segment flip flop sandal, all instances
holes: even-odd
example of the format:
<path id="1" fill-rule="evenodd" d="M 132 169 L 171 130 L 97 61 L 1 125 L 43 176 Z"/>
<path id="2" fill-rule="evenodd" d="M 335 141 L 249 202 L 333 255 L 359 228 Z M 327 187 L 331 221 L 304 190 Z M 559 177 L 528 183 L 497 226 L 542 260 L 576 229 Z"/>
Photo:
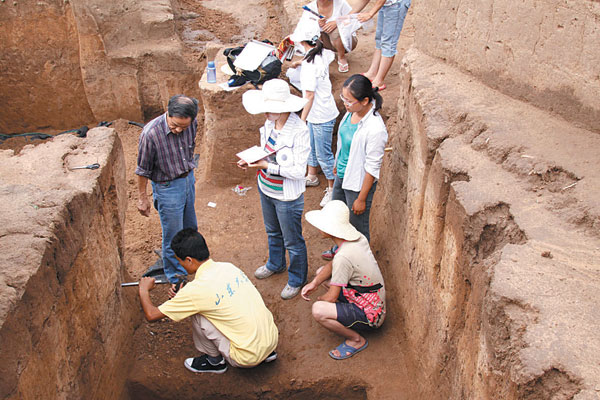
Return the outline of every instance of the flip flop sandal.
<path id="1" fill-rule="evenodd" d="M 349 72 L 349 64 L 347 63 L 343 64 L 338 61 L 338 71 L 342 73 L 346 73 Z"/>
<path id="2" fill-rule="evenodd" d="M 355 348 L 346 344 L 345 341 L 335 348 L 340 353 L 340 357 L 333 354 L 333 350 L 328 353 L 330 357 L 337 360 L 341 360 L 346 359 L 351 357 L 357 353 L 365 349 L 369 345 L 367 340 L 364 345 L 359 348 Z"/>
<path id="3" fill-rule="evenodd" d="M 378 93 L 379 92 L 380 92 L 386 89 L 388 87 L 384 84 L 380 85 L 382 86 L 378 86 Z M 377 86 L 373 86 L 373 88 L 374 90 Z"/>

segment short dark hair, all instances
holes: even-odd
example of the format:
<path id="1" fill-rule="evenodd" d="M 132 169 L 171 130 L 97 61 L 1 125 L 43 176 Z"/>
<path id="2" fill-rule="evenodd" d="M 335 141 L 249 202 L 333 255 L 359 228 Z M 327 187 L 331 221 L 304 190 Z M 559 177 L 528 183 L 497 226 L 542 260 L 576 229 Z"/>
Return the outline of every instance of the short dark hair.
<path id="1" fill-rule="evenodd" d="M 186 96 L 182 94 L 178 94 L 171 97 L 168 103 L 168 113 L 169 117 L 189 118 L 193 121 L 196 117 L 198 112 L 198 100 L 194 98 Z"/>
<path id="2" fill-rule="evenodd" d="M 196 230 L 192 228 L 187 228 L 178 232 L 173 238 L 171 242 L 171 247 L 176 256 L 182 260 L 188 257 L 201 261 L 207 260 L 210 256 L 209 250 L 203 236 Z"/>
<path id="3" fill-rule="evenodd" d="M 344 82 L 343 87 L 347 88 L 355 99 L 361 102 L 364 98 L 368 98 L 370 102 L 375 100 L 375 106 L 374 111 L 377 112 L 381 108 L 383 101 L 382 97 L 378 92 L 378 87 L 373 88 L 371 81 L 362 74 L 355 74 L 350 77 Z"/>

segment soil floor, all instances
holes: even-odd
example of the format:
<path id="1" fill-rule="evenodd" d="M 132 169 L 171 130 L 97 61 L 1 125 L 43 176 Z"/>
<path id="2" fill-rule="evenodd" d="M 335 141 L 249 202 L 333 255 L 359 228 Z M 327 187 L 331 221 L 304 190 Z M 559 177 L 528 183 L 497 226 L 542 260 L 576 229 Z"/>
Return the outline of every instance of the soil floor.
<path id="1" fill-rule="evenodd" d="M 251 188 L 244 197 L 229 188 L 206 183 L 196 183 L 196 210 L 200 232 L 205 236 L 213 259 L 231 262 L 243 269 L 256 285 L 273 314 L 280 333 L 277 362 L 250 370 L 231 370 L 221 377 L 195 376 L 184 368 L 183 359 L 197 355 L 191 336 L 190 322 L 175 323 L 165 320 L 154 324 L 142 323 L 137 331 L 132 357 L 136 359 L 131 378 L 130 393 L 139 398 L 150 396 L 164 398 L 177 394 L 180 398 L 192 397 L 194 392 L 209 385 L 211 395 L 224 394 L 266 398 L 293 393 L 295 388 L 306 395 L 312 394 L 325 399 L 328 392 L 352 398 L 365 398 L 367 387 L 370 398 L 415 398 L 410 391 L 412 375 L 409 361 L 403 355 L 402 321 L 393 314 L 393 300 L 386 322 L 380 331 L 368 335 L 369 349 L 348 361 L 335 361 L 326 354 L 341 342 L 341 338 L 320 327 L 311 316 L 311 303 L 299 297 L 284 302 L 279 295 L 287 279 L 287 274 L 280 274 L 263 281 L 254 279 L 253 271 L 267 261 L 268 250 L 255 178 L 249 172 L 247 178 L 238 184 Z M 125 261 L 129 275 L 136 280 L 158 258 L 153 250 L 161 247 L 161 230 L 158 215 L 154 209 L 150 217 L 142 217 L 136 210 L 137 191 L 135 174 L 138 137 L 142 129 L 120 120 L 114 126 L 122 141 L 126 159 L 129 196 L 125 234 Z M 336 99 L 344 80 L 352 74 L 367 71 L 374 44 L 373 31 L 359 35 L 359 48 L 349 55 L 350 74 L 339 74 L 336 62 L 331 64 L 331 76 Z M 387 88 L 382 94 L 384 98 L 383 114 L 386 119 L 395 115 L 396 92 L 398 76 L 397 69 L 404 51 L 412 41 L 413 30 L 408 21 L 403 32 L 396 64 L 388 75 Z M 319 253 L 330 246 L 305 220 L 303 224 L 309 259 L 309 280 L 323 263 Z M 321 186 L 307 189 L 305 196 L 305 211 L 318 208 L 325 186 L 324 176 L 320 174 Z M 166 286 L 155 288 L 152 294 L 155 304 L 167 299 Z M 202 8 L 196 5 L 193 11 L 207 18 L 221 17 L 220 12 Z M 227 42 L 226 30 L 220 29 L 215 32 L 221 41 Z M 249 126 L 249 134 L 255 134 L 258 142 L 258 126 Z M 318 381 L 320 386 L 307 392 L 302 389 L 310 386 Z M 274 41 L 279 40 L 270 30 L 265 36 Z M 394 129 L 395 117 L 390 118 L 387 129 Z M 240 115 L 240 126 L 246 123 L 244 115 Z M 187 1 L 180 1 L 181 6 L 193 6 Z M 216 208 L 207 207 L 208 202 L 216 203 Z M 377 367 L 364 369 L 369 364 Z M 232 149 L 232 153 L 242 149 Z"/>

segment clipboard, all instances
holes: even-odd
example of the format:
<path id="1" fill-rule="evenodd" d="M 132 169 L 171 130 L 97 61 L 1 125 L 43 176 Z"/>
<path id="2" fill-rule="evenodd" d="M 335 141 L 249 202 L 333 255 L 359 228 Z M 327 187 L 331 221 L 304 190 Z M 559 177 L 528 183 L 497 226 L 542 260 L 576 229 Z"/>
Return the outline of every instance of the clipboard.
<path id="1" fill-rule="evenodd" d="M 267 152 L 262 148 L 258 146 L 253 146 L 236 154 L 237 157 L 241 159 L 248 164 L 251 164 L 263 159 L 274 153 L 275 152 Z"/>
<path id="2" fill-rule="evenodd" d="M 268 55 L 276 49 L 274 46 L 260 41 L 252 40 L 251 42 L 247 43 L 243 50 L 236 58 L 234 62 L 234 66 L 243 70 L 252 71 L 256 70 Z"/>

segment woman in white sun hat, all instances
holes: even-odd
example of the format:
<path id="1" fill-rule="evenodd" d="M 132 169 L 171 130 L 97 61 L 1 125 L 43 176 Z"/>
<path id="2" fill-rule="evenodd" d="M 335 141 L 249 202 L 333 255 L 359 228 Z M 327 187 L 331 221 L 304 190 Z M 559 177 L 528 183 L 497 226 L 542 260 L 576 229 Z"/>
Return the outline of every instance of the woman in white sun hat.
<path id="1" fill-rule="evenodd" d="M 367 240 L 349 221 L 349 210 L 345 203 L 339 200 L 332 200 L 321 210 L 314 210 L 306 213 L 306 220 L 321 231 L 322 237 L 331 239 L 339 247 L 333 259 L 318 270 L 315 278 L 302 289 L 301 295 L 306 301 L 310 300 L 308 296 L 324 282 L 328 287 L 327 293 L 319 297 L 312 307 L 313 318 L 325 328 L 344 337 L 346 340 L 328 354 L 333 358 L 339 360 L 348 358 L 368 347 L 368 342 L 359 332 L 380 328 L 385 318 L 385 291 L 383 278 Z"/>
<path id="2" fill-rule="evenodd" d="M 240 168 L 257 168 L 257 178 L 265 228 L 268 236 L 269 258 L 266 264 L 258 268 L 255 272 L 256 279 L 264 279 L 274 274 L 286 270 L 286 249 L 289 255 L 288 282 L 281 293 L 282 299 L 290 299 L 296 296 L 307 279 L 307 254 L 305 242 L 302 233 L 302 216 L 304 205 L 305 177 L 307 162 L 310 151 L 309 133 L 305 123 L 295 113 L 304 107 L 306 100 L 291 94 L 287 83 L 279 78 L 265 82 L 261 90 L 250 90 L 244 93 L 242 99 L 244 108 L 251 114 L 265 113 L 267 119 L 260 129 L 260 146 L 271 155 L 250 165 L 241 160 L 237 163 Z"/>
<path id="3" fill-rule="evenodd" d="M 303 47 L 305 51 L 304 59 L 295 63 L 301 63 L 300 81 L 303 97 L 308 101 L 301 114 L 301 119 L 307 122 L 310 135 L 311 152 L 308 162 L 308 173 L 306 179 L 306 186 L 319 186 L 316 169 L 320 166 L 328 182 L 324 196 L 320 203 L 321 208 L 331 199 L 334 180 L 334 156 L 331 148 L 333 131 L 336 119 L 339 114 L 332 91 L 332 87 L 329 75 L 329 65 L 334 58 L 334 54 L 329 50 L 323 50 L 323 42 L 319 39 L 320 29 L 316 25 L 313 29 L 296 32 L 290 37 L 295 44 Z"/>

